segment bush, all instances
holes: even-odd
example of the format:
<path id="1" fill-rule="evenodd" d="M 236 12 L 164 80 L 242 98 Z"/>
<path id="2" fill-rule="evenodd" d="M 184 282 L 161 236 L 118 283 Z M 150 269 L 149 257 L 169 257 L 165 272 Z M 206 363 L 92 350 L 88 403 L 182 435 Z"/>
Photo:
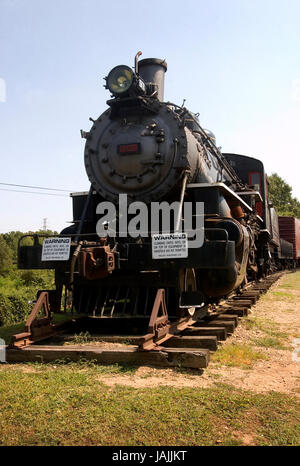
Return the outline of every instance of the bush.
<path id="1" fill-rule="evenodd" d="M 17 257 L 17 246 L 19 238 L 24 234 L 20 232 L 8 232 L 10 233 L 0 234 L 0 325 L 10 325 L 15 323 L 22 322 L 27 318 L 32 309 L 33 305 L 27 302 L 36 299 L 37 290 L 52 289 L 54 286 L 54 270 L 18 270 L 15 264 L 13 264 Z M 25 238 L 24 242 L 30 242 L 30 240 Z M 49 231 L 46 233 L 53 233 Z"/>
<path id="2" fill-rule="evenodd" d="M 32 305 L 28 304 L 29 296 L 24 293 L 16 291 L 14 295 L 10 294 L 6 295 L 6 294 L 0 291 L 0 325 L 9 325 L 23 321 L 27 318 L 32 309 Z"/>
<path id="3" fill-rule="evenodd" d="M 54 275 L 53 271 L 43 271 L 27 270 L 23 270 L 19 272 L 20 279 L 22 282 L 23 286 L 29 287 L 33 287 L 34 286 L 39 289 L 47 289 L 52 287 L 54 279 Z"/>

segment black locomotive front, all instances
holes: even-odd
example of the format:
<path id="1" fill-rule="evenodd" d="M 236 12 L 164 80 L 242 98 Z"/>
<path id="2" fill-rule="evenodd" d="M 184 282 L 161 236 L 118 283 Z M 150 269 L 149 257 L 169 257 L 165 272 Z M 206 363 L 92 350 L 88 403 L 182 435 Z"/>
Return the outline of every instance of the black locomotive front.
<path id="1" fill-rule="evenodd" d="M 243 198 L 242 193 L 247 191 L 251 199 L 251 191 L 235 172 L 216 146 L 213 135 L 202 128 L 196 116 L 185 108 L 169 102 L 164 102 L 164 77 L 168 66 L 164 60 L 149 58 L 138 62 L 136 57 L 135 70 L 123 65 L 115 67 L 106 77 L 106 86 L 111 93 L 108 109 L 95 120 L 90 130 L 80 132 L 86 140 L 84 157 L 86 170 L 91 186 L 89 193 L 72 193 L 74 224 L 61 232 L 61 236 L 71 237 L 72 241 L 69 260 L 43 263 L 40 258 L 41 245 L 35 243 L 35 251 L 20 247 L 19 266 L 27 268 L 51 267 L 56 269 L 56 304 L 64 286 L 69 292 L 69 299 L 77 311 L 101 316 L 112 315 L 122 308 L 122 312 L 150 314 L 157 289 L 164 288 L 168 307 L 175 316 L 190 312 L 224 296 L 245 282 L 247 270 L 257 271 L 249 259 L 253 256 L 255 236 L 259 223 L 255 211 Z M 153 252 L 154 235 L 164 247 L 165 238 L 182 240 L 186 253 L 157 256 Z M 153 207 L 161 218 L 162 203 L 177 203 L 177 210 L 170 208 L 171 217 L 170 230 L 165 232 L 163 217 L 153 232 Z M 203 239 L 198 247 L 193 247 L 191 233 Z M 147 216 L 136 218 L 141 202 L 146 210 Z M 135 222 L 137 234 L 132 235 L 128 229 L 131 220 Z M 192 218 L 189 231 L 185 228 L 188 212 Z M 112 212 L 110 218 L 104 207 Z M 125 234 L 121 224 L 126 226 Z"/>

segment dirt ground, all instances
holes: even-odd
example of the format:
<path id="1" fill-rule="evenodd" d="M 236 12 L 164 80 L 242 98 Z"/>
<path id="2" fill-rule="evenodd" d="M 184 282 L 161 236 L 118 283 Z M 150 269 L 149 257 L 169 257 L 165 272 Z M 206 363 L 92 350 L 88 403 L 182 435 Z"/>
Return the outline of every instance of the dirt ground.
<path id="1" fill-rule="evenodd" d="M 99 380 L 109 386 L 113 386 L 117 384 L 131 386 L 136 388 L 162 386 L 187 387 L 209 387 L 216 383 L 225 383 L 238 388 L 247 389 L 260 393 L 271 391 L 275 391 L 300 397 L 300 350 L 293 359 L 292 355 L 296 348 L 294 340 L 300 337 L 300 291 L 284 288 L 288 275 L 283 275 L 251 309 L 249 319 L 264 319 L 268 322 L 272 322 L 281 333 L 285 335 L 284 349 L 275 349 L 271 347 L 257 347 L 254 342 L 249 344 L 255 349 L 259 349 L 266 359 L 261 359 L 253 362 L 252 368 L 232 367 L 211 361 L 208 368 L 203 371 L 199 370 L 181 370 L 155 368 L 142 366 L 133 374 L 116 375 L 112 374 L 99 376 Z M 227 339 L 222 345 L 248 345 L 252 340 L 265 336 L 265 332 L 256 327 L 248 329 L 242 319 L 232 336 Z M 300 347 L 300 340 L 296 346 Z"/>

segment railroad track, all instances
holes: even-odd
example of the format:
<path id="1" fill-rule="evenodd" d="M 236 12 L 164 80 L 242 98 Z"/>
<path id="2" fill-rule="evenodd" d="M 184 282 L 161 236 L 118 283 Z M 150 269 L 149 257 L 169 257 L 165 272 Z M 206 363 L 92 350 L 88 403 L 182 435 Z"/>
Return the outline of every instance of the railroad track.
<path id="1" fill-rule="evenodd" d="M 209 314 L 183 329 L 173 336 L 149 351 L 141 350 L 141 345 L 144 339 L 143 333 L 139 334 L 139 328 L 144 324 L 146 318 L 114 319 L 101 319 L 101 326 L 97 329 L 100 320 L 83 318 L 73 322 L 61 329 L 59 333 L 52 337 L 43 344 L 34 344 L 7 348 L 6 357 L 7 362 L 21 362 L 30 361 L 49 362 L 61 359 L 72 361 L 77 361 L 83 358 L 87 360 L 94 360 L 101 364 L 111 364 L 115 363 L 126 364 L 149 365 L 164 367 L 172 367 L 177 366 L 191 368 L 206 368 L 209 363 L 210 353 L 217 350 L 220 344 L 232 335 L 241 318 L 248 315 L 252 305 L 282 276 L 284 272 L 277 272 L 258 282 L 251 283 L 240 293 L 231 296 L 210 310 Z M 88 344 L 74 344 L 74 333 L 79 332 L 92 332 Z M 118 320 L 118 326 L 122 331 L 119 335 L 112 334 L 116 327 L 116 320 Z"/>

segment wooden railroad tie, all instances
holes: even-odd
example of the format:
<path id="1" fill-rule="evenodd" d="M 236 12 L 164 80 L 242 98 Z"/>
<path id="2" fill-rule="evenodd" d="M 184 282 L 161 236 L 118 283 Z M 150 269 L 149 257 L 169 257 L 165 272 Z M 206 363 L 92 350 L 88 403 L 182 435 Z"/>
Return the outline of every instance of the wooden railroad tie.
<path id="1" fill-rule="evenodd" d="M 227 331 L 225 327 L 211 326 L 207 327 L 189 327 L 182 332 L 182 335 L 205 336 L 216 336 L 216 337 L 218 341 L 225 341 L 227 337 Z"/>
<path id="2" fill-rule="evenodd" d="M 196 348 L 163 348 L 153 351 L 141 351 L 136 348 L 103 349 L 97 346 L 81 347 L 77 346 L 73 347 L 71 345 L 66 347 L 58 346 L 43 346 L 33 345 L 21 349 L 10 349 L 7 353 L 7 362 L 21 362 L 25 361 L 38 362 L 53 362 L 58 360 L 79 361 L 82 359 L 95 361 L 101 364 L 113 364 L 117 362 L 122 364 L 145 365 L 150 365 L 168 367 L 180 366 L 190 368 L 207 368 L 209 361 L 209 350 Z"/>
<path id="3" fill-rule="evenodd" d="M 226 328 L 227 333 L 229 334 L 233 333 L 236 326 L 236 322 L 233 320 L 226 320 L 217 319 L 213 320 L 204 322 L 197 322 L 195 325 L 199 327 L 219 327 Z"/>

